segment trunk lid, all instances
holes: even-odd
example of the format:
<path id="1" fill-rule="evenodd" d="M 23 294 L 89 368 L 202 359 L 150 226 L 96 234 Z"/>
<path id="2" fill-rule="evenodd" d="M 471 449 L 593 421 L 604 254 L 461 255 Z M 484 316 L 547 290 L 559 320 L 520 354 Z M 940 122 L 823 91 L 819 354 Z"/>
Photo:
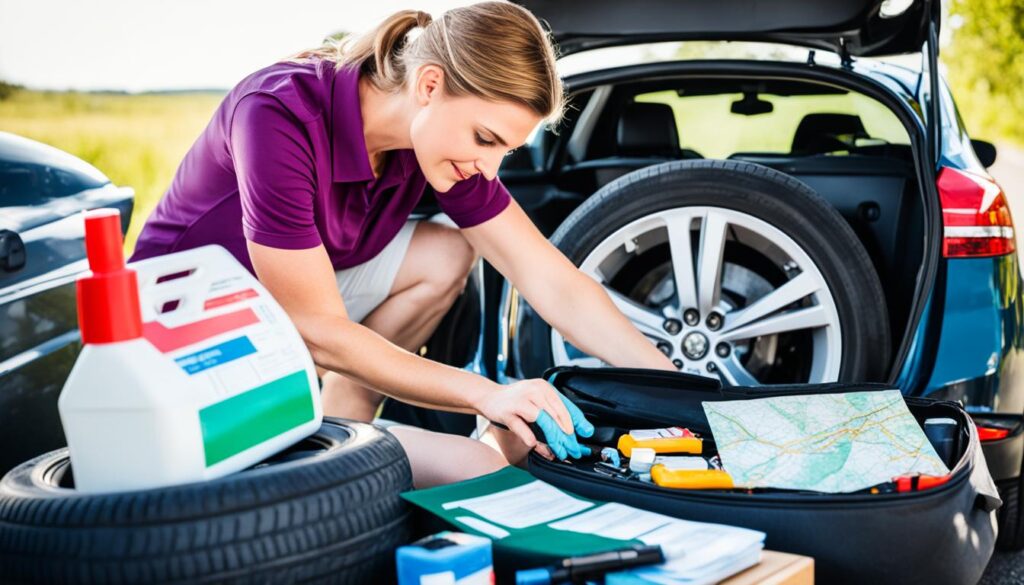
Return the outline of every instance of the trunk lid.
<path id="1" fill-rule="evenodd" d="M 623 2 L 619 0 L 515 0 L 548 24 L 563 55 L 609 46 L 655 42 L 691 40 L 734 40 L 784 43 L 831 50 L 847 56 L 867 56 L 918 52 L 928 39 L 930 22 L 938 29 L 940 4 L 935 0 L 830 0 L 826 2 L 811 0 L 646 0 L 638 2 Z"/>

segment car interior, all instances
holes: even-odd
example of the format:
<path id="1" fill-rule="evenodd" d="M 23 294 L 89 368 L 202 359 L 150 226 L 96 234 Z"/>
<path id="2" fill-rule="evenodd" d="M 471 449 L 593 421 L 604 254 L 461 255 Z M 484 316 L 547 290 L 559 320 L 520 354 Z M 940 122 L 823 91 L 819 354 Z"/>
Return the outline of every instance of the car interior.
<path id="1" fill-rule="evenodd" d="M 865 246 L 886 289 L 892 332 L 899 338 L 909 312 L 917 273 L 923 256 L 922 207 L 908 134 L 895 115 L 875 100 L 837 87 L 794 79 L 684 78 L 632 81 L 586 89 L 576 92 L 559 132 L 538 132 L 531 142 L 506 159 L 500 176 L 544 233 L 550 235 L 583 200 L 625 174 L 662 162 L 708 158 L 749 161 L 770 167 L 803 181 L 839 211 Z M 542 185 L 537 183 L 538 175 L 545 177 Z"/>
<path id="2" fill-rule="evenodd" d="M 798 79 L 694 76 L 618 81 L 613 84 L 574 88 L 564 117 L 557 129 L 538 129 L 526 144 L 505 158 L 499 174 L 506 186 L 545 236 L 549 236 L 587 198 L 622 175 L 662 162 L 708 158 L 749 161 L 781 171 L 809 185 L 842 215 L 865 247 L 884 286 L 893 338 L 901 337 L 910 312 L 916 279 L 923 259 L 923 207 L 908 132 L 893 112 L 875 99 L 836 86 Z M 463 336 L 429 340 L 427 352 L 448 363 L 465 364 L 477 341 Z M 479 314 L 479 304 L 466 293 L 444 321 Z M 502 277 L 488 267 L 483 283 L 487 305 L 496 304 Z M 415 213 L 426 218 L 440 211 L 429 187 Z M 492 346 L 493 326 L 487 318 L 482 325 L 486 345 Z M 438 331 L 450 331 L 443 321 Z"/>

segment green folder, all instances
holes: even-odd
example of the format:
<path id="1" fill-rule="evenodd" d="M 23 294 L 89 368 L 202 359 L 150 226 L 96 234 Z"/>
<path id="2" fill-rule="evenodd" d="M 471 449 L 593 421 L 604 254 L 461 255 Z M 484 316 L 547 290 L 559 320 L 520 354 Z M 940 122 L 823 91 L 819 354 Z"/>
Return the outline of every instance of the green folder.
<path id="1" fill-rule="evenodd" d="M 488 495 L 521 486 L 536 480 L 532 475 L 518 468 L 510 466 L 491 474 L 455 484 L 403 493 L 403 498 L 463 532 L 484 536 L 493 540 L 495 563 L 507 565 L 512 562 L 521 568 L 550 564 L 565 557 L 585 555 L 619 549 L 641 544 L 639 540 L 621 540 L 551 528 L 547 523 L 539 524 L 518 529 L 500 525 L 463 508 L 443 509 L 445 503 Z M 506 530 L 510 535 L 498 538 L 460 522 L 455 517 L 473 517 Z M 603 503 L 569 493 L 572 497 L 597 505 Z M 585 510 L 568 516 L 584 513 L 594 508 L 590 507 Z"/>

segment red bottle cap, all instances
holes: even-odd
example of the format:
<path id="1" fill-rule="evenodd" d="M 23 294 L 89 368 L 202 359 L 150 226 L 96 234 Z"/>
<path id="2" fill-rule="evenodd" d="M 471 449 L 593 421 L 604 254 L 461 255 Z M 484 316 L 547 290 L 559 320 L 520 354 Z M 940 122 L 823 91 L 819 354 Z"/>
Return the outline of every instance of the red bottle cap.
<path id="1" fill-rule="evenodd" d="M 119 209 L 96 209 L 84 213 L 86 254 L 92 274 L 77 279 L 77 302 L 79 326 L 83 344 L 116 342 L 139 338 L 142 334 L 141 314 L 136 273 L 132 270 L 125 268 Z"/>

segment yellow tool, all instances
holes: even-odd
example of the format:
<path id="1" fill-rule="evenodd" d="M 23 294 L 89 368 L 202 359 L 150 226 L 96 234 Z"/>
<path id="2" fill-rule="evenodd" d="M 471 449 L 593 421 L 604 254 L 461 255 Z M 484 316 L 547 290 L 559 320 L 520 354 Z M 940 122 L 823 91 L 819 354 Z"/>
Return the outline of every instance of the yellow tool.
<path id="1" fill-rule="evenodd" d="M 663 464 L 656 464 L 651 469 L 651 475 L 653 482 L 659 486 L 678 489 L 733 489 L 734 485 L 732 479 L 725 471 L 719 470 L 670 470 Z"/>
<path id="2" fill-rule="evenodd" d="M 651 448 L 657 453 L 675 453 L 702 454 L 703 440 L 695 437 L 663 437 L 638 439 L 629 434 L 625 434 L 619 437 L 617 447 L 626 457 L 630 457 L 634 448 Z"/>

